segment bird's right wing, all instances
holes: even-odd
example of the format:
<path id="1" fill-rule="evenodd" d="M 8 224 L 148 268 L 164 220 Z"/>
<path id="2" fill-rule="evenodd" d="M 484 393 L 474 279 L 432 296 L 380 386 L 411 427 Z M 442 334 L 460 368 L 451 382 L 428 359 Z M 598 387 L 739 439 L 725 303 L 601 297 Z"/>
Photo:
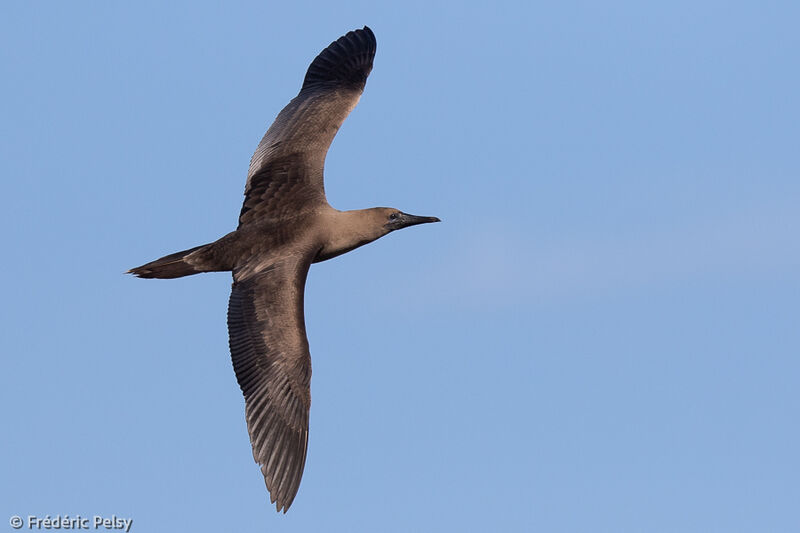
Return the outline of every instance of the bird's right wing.
<path id="1" fill-rule="evenodd" d="M 376 41 L 373 32 L 366 26 L 362 29 L 349 32 L 332 43 L 319 54 L 310 65 L 299 93 L 279 114 L 259 144 L 251 160 L 245 192 L 245 199 L 239 218 L 240 225 L 264 218 L 282 218 L 325 201 L 323 170 L 326 154 L 337 131 L 360 98 L 371 70 L 376 49 Z"/>
<path id="2" fill-rule="evenodd" d="M 246 417 L 254 458 L 260 465 L 272 503 L 285 512 L 291 504 L 298 490 L 306 459 L 310 397 L 311 362 L 304 321 L 303 298 L 305 281 L 311 261 L 311 257 L 286 257 L 266 265 L 257 272 L 248 269 L 240 279 L 236 270 L 228 310 L 229 340 L 232 360 L 237 379 L 245 398 Z"/>

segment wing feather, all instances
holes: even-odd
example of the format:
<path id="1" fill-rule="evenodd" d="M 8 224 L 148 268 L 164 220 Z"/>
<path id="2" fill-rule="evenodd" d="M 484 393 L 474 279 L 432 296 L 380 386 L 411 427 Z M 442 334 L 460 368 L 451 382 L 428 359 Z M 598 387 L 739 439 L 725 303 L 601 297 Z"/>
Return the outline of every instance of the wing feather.
<path id="1" fill-rule="evenodd" d="M 337 131 L 359 100 L 372 67 L 376 46 L 375 36 L 368 27 L 348 33 L 332 43 L 315 58 L 307 71 L 301 91 L 279 114 L 260 142 L 251 160 L 245 192 L 245 199 L 239 220 L 240 226 L 260 219 L 285 217 L 288 213 L 299 212 L 325 202 L 323 171 L 326 154 Z"/>
<path id="2" fill-rule="evenodd" d="M 245 398 L 246 419 L 255 461 L 260 465 L 272 503 L 285 512 L 291 504 L 299 487 L 307 452 L 310 393 L 311 363 L 304 322 L 303 295 L 310 259 L 284 258 L 258 273 L 239 280 L 235 272 L 228 312 L 228 321 L 231 355 L 236 376 Z"/>

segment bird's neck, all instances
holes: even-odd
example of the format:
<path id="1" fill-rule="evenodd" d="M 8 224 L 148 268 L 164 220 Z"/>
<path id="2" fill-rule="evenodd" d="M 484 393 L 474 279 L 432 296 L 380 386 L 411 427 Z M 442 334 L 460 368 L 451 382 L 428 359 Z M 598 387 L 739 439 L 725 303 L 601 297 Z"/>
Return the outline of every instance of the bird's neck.
<path id="1" fill-rule="evenodd" d="M 323 215 L 324 227 L 322 234 L 323 246 L 315 262 L 327 260 L 352 250 L 380 238 L 387 233 L 376 213 L 371 209 L 344 211 L 330 210 Z"/>

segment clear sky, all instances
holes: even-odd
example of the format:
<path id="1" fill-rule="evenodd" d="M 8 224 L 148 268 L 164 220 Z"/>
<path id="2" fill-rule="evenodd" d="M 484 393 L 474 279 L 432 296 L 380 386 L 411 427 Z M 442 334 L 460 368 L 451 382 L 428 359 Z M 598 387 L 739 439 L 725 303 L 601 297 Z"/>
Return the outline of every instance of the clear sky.
<path id="1" fill-rule="evenodd" d="M 800 9 L 797 2 L 283 2 L 128 2 L 10 1 L 0 7 L 0 192 L 3 252 L 0 394 L 3 432 L 0 465 L 0 532 L 12 515 L 101 515 L 133 518 L 134 532 L 384 531 L 698 532 L 800 532 L 800 148 Z M 309 61 L 332 40 L 367 23 L 375 32 L 379 48 L 365 94 L 333 143 L 326 165 L 328 199 L 340 210 L 385 205 L 444 221 L 403 231 L 311 269 L 306 292 L 306 316 L 314 369 L 309 454 L 301 489 L 288 515 L 276 514 L 250 452 L 241 395 L 230 365 L 225 318 L 230 275 L 210 274 L 169 281 L 133 279 L 123 271 L 171 252 L 211 241 L 235 228 L 250 156 L 277 112 L 297 93 Z"/>

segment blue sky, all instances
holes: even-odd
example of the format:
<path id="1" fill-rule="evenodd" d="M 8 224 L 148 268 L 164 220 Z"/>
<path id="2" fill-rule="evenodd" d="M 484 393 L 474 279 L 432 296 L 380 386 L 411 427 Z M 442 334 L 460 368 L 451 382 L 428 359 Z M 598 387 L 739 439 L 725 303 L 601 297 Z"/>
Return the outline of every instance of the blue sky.
<path id="1" fill-rule="evenodd" d="M 560 2 L 478 3 L 58 2 L 7 2 L 0 10 L 2 228 L 4 247 L 0 390 L 4 451 L 0 466 L 0 516 L 100 514 L 134 518 L 132 531 L 303 531 L 794 532 L 800 530 L 800 429 L 800 149 L 799 7 L 793 2 Z M 223 273 L 166 281 L 135 280 L 121 272 L 165 254 L 214 240 L 235 227 L 250 155 L 277 112 L 296 94 L 310 60 L 333 39 L 367 23 L 377 35 L 378 52 L 365 94 L 333 143 L 326 165 L 328 201 L 341 210 L 383 205 L 442 218 L 443 223 L 409 229 L 311 269 L 306 292 L 306 317 L 314 367 L 309 455 L 300 491 L 288 515 L 276 515 L 251 456 L 240 395 L 228 356 L 225 316 L 230 277 Z"/>

